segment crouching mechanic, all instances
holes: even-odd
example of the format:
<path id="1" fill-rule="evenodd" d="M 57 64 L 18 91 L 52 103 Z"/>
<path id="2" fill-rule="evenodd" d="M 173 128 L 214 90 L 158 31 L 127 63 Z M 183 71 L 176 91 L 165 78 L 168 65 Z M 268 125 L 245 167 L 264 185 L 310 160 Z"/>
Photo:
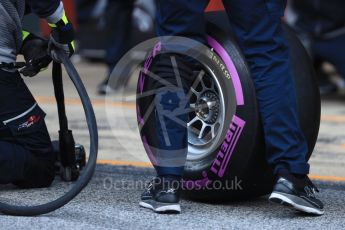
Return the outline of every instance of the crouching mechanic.
<path id="1" fill-rule="evenodd" d="M 73 42 L 74 36 L 73 27 L 66 17 L 64 12 L 63 3 L 58 0 L 1 0 L 0 5 L 0 184 L 5 184 L 12 183 L 22 188 L 37 188 L 50 186 L 55 176 L 55 171 L 54 164 L 56 156 L 53 154 L 51 142 L 44 119 L 46 114 L 40 108 L 22 79 L 18 70 L 21 66 L 16 65 L 16 58 L 18 54 L 22 54 L 25 58 L 26 64 L 20 71 L 23 75 L 32 77 L 50 64 L 51 58 L 56 59 L 56 55 L 52 47 L 62 49 L 68 56 L 72 55 L 74 51 Z M 52 29 L 50 40 L 48 41 L 22 30 L 22 21 L 24 13 L 32 12 L 47 20 Z"/>
<path id="2" fill-rule="evenodd" d="M 308 178 L 309 168 L 307 161 L 308 146 L 301 130 L 298 118 L 295 89 L 289 66 L 289 50 L 281 23 L 287 0 L 223 0 L 231 24 L 240 46 L 250 67 L 259 105 L 260 115 L 265 137 L 267 162 L 272 168 L 277 179 L 270 197 L 270 201 L 291 206 L 300 211 L 320 215 L 324 213 L 322 202 L 315 197 L 316 188 Z M 154 103 L 156 107 L 155 112 L 156 133 L 158 145 L 153 163 L 157 172 L 157 176 L 149 185 L 146 191 L 142 194 L 140 205 L 158 212 L 180 212 L 179 195 L 181 186 L 175 186 L 181 179 L 188 150 L 187 131 L 188 116 L 180 115 L 179 119 L 183 120 L 182 124 L 171 118 L 161 121 L 165 111 L 161 108 L 171 109 L 186 105 L 182 101 L 188 100 L 187 94 L 194 81 L 193 76 L 196 66 L 184 56 L 177 54 L 182 52 L 174 52 L 175 62 L 172 61 L 169 54 L 158 54 L 152 63 L 150 71 L 159 76 L 162 80 L 178 86 L 183 84 L 183 90 L 172 87 L 168 91 L 157 80 Z M 204 12 L 209 0 L 157 0 L 157 14 L 156 23 L 158 36 L 182 36 L 192 39 L 207 45 Z M 162 48 L 169 46 L 168 39 L 162 39 Z M 175 74 L 174 67 L 177 63 L 179 74 Z M 169 142 L 164 141 L 167 135 Z"/>

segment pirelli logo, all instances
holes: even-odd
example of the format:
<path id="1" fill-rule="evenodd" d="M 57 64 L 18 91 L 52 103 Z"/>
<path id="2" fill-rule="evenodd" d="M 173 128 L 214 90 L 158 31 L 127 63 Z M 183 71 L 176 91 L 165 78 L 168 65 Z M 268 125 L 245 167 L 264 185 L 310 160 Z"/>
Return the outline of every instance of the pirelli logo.
<path id="1" fill-rule="evenodd" d="M 222 144 L 215 160 L 212 165 L 211 170 L 215 174 L 220 177 L 223 177 L 226 170 L 230 161 L 232 155 L 240 137 L 243 131 L 243 129 L 245 125 L 245 121 L 235 115 L 234 116 L 232 122 L 226 135 L 225 139 Z"/>

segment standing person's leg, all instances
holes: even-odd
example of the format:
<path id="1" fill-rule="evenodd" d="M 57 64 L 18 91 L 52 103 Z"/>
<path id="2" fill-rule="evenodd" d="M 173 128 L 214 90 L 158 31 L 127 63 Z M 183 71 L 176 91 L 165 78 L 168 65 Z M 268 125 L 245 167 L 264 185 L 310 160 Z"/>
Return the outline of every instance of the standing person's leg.
<path id="1" fill-rule="evenodd" d="M 129 42 L 131 41 L 132 19 L 132 14 L 134 6 L 134 0 L 110 0 L 107 8 L 105 17 L 106 21 L 107 38 L 106 43 L 106 53 L 105 60 L 108 68 L 108 72 L 106 78 L 99 86 L 98 92 L 101 94 L 105 94 L 113 89 L 108 84 L 111 73 L 117 63 L 123 56 L 129 48 Z"/>
<path id="2" fill-rule="evenodd" d="M 246 0 L 242 1 L 232 0 L 223 0 L 229 13 L 230 20 L 247 61 L 250 67 L 256 90 L 265 136 L 267 160 L 277 174 L 280 170 L 286 170 L 292 173 L 300 174 L 304 175 L 309 173 L 309 166 L 306 160 L 308 149 L 304 136 L 300 129 L 297 111 L 295 87 L 289 67 L 289 52 L 288 45 L 284 38 L 284 33 L 281 24 L 281 18 L 283 15 L 285 4 L 280 0 Z"/>
<path id="3" fill-rule="evenodd" d="M 188 38 L 202 43 L 206 43 L 205 34 L 206 34 L 205 25 L 204 10 L 209 0 L 192 0 L 194 1 L 173 0 L 163 1 L 157 0 L 157 35 L 161 37 L 164 36 L 179 36 Z M 185 95 L 188 91 L 194 79 L 192 71 L 193 65 L 192 61 L 183 55 L 174 55 L 179 72 L 182 84 L 182 89 L 179 83 L 180 79 L 176 76 L 169 51 L 173 52 L 174 48 L 179 49 L 179 47 L 169 47 L 168 53 L 159 55 L 154 60 L 151 71 L 165 81 L 176 87 L 168 90 L 166 85 L 159 81 L 155 81 L 154 88 L 156 91 L 155 105 L 163 109 L 156 108 L 156 118 L 161 117 L 160 112 L 167 110 L 173 111 L 174 109 L 179 107 L 181 101 L 187 100 Z M 167 119 L 162 123 L 160 119 L 156 119 L 157 127 L 157 134 L 159 149 L 165 149 L 172 154 L 176 155 L 176 158 L 180 158 L 179 162 L 183 162 L 178 168 L 170 169 L 169 165 L 163 162 L 166 167 L 156 167 L 158 174 L 162 176 L 171 174 L 173 175 L 182 176 L 185 160 L 187 153 L 187 131 L 186 124 L 184 127 L 171 120 Z M 163 125 L 167 126 L 165 132 L 168 134 L 170 141 L 164 140 Z M 169 39 L 165 39 L 161 42 L 164 50 L 164 46 L 168 47 Z M 186 123 L 188 122 L 186 115 L 179 118 Z M 165 154 L 163 152 L 158 154 L 164 159 Z"/>
<path id="4" fill-rule="evenodd" d="M 171 211 L 180 211 L 179 200 L 179 193 L 178 189 L 173 182 L 177 185 L 180 181 L 184 170 L 184 165 L 186 160 L 188 144 L 187 133 L 187 128 L 188 116 L 187 112 L 176 117 L 180 122 L 170 118 L 167 114 L 178 109 L 184 110 L 188 100 L 186 94 L 191 85 L 193 80 L 192 65 L 189 60 L 183 55 L 173 53 L 180 76 L 176 76 L 171 55 L 162 53 L 156 56 L 149 70 L 161 79 L 161 81 L 157 80 L 152 87 L 155 91 L 154 106 L 155 104 L 155 118 L 156 130 L 151 130 L 157 134 L 157 144 L 155 154 L 155 162 L 152 162 L 157 172 L 157 179 L 153 181 L 154 186 L 150 186 L 148 190 L 144 192 L 140 205 L 154 210 L 158 212 Z M 193 0 L 189 1 L 181 0 L 157 0 L 157 14 L 156 19 L 158 36 L 181 36 L 193 39 L 199 42 L 205 43 L 205 33 L 204 10 L 209 0 Z M 168 47 L 166 39 L 162 39 L 162 47 Z M 163 83 L 164 82 L 170 82 L 170 87 Z M 178 83 L 181 82 L 182 86 Z"/>
<path id="5" fill-rule="evenodd" d="M 345 49 L 345 34 L 333 38 L 327 39 L 315 39 L 315 40 L 312 47 L 312 51 L 316 58 L 329 62 L 334 65 L 335 68 L 342 78 L 341 80 L 338 80 L 337 84 L 338 88 L 341 93 L 345 93 L 345 61 L 344 57 Z"/>
<path id="6" fill-rule="evenodd" d="M 305 191 L 305 187 L 313 191 L 314 189 L 306 175 L 309 173 L 309 167 L 306 156 L 308 152 L 306 140 L 301 130 L 298 118 L 295 88 L 289 65 L 289 50 L 281 23 L 281 17 L 283 17 L 286 4 L 286 0 L 223 0 L 230 18 L 230 20 L 241 47 L 251 69 L 252 75 L 256 90 L 265 137 L 267 161 L 272 167 L 279 180 L 273 191 L 287 196 L 281 202 L 286 202 L 296 207 L 299 205 L 305 205 L 303 211 L 312 212 L 318 214 L 323 213 L 323 205 L 310 194 L 306 194 L 310 199 L 306 202 L 291 190 L 285 191 L 282 187 L 286 184 L 293 187 L 305 195 Z M 287 202 L 288 198 L 291 202 Z"/>

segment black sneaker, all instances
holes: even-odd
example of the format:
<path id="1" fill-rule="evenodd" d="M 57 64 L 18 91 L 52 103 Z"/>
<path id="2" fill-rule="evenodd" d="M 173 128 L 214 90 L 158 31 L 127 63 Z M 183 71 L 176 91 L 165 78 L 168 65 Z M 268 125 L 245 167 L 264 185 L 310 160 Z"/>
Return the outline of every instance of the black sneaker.
<path id="1" fill-rule="evenodd" d="M 142 207 L 150 209 L 158 213 L 180 213 L 181 211 L 179 202 L 180 198 L 180 190 L 179 192 L 180 182 L 177 180 L 168 180 L 164 178 L 156 177 L 149 183 L 146 189 L 141 196 L 141 200 L 139 204 Z"/>
<path id="2" fill-rule="evenodd" d="M 280 175 L 274 188 L 272 193 L 269 198 L 269 201 L 272 202 L 285 205 L 293 208 L 299 211 L 306 213 L 317 215 L 324 215 L 324 205 L 320 200 L 315 197 L 315 193 L 320 191 L 316 188 L 307 176 L 302 178 L 298 178 L 289 174 L 285 175 Z"/>

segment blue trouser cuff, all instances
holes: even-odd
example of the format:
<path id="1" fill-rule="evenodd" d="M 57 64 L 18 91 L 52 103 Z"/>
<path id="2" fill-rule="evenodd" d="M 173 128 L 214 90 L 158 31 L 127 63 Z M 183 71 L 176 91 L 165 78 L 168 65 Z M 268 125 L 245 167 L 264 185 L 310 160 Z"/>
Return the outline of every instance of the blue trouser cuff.
<path id="1" fill-rule="evenodd" d="M 156 171 L 158 176 L 164 177 L 167 176 L 173 176 L 182 177 L 184 171 L 184 167 L 183 166 L 179 167 L 165 167 L 155 166 Z"/>
<path id="2" fill-rule="evenodd" d="M 289 173 L 296 174 L 305 175 L 309 174 L 310 167 L 308 163 L 299 163 L 295 164 L 284 163 L 280 164 L 277 164 L 274 168 L 274 174 L 276 175 L 280 173 Z"/>

